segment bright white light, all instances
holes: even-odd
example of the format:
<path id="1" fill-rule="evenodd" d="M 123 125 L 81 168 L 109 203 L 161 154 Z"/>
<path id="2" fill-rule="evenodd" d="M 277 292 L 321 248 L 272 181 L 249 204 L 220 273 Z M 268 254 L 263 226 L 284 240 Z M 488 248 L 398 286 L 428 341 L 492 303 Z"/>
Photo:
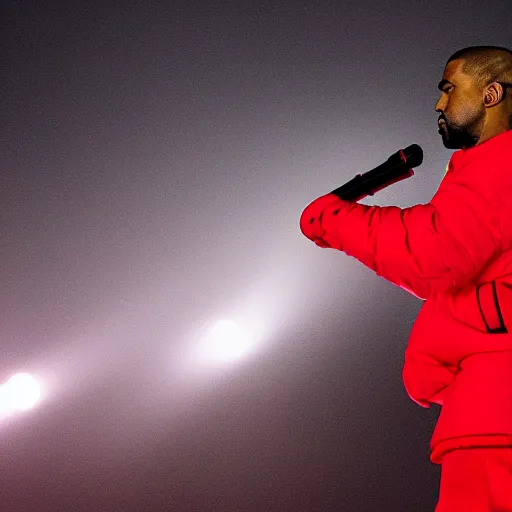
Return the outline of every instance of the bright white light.
<path id="1" fill-rule="evenodd" d="M 14 411 L 25 411 L 34 407 L 40 398 L 41 392 L 39 383 L 34 377 L 26 373 L 19 373 L 14 375 L 4 384 L 0 388 L 0 412 L 7 413 Z"/>
<path id="2" fill-rule="evenodd" d="M 207 335 L 206 342 L 206 351 L 212 359 L 220 361 L 231 361 L 239 359 L 249 351 L 254 346 L 254 340 L 250 333 L 240 325 L 233 321 L 227 320 L 222 320 L 217 322 Z"/>

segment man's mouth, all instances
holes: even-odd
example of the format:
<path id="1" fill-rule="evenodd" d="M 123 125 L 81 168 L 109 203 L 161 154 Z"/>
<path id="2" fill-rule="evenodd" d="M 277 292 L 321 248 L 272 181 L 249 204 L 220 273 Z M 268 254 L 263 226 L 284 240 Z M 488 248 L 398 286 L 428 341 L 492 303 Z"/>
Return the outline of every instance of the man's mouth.
<path id="1" fill-rule="evenodd" d="M 443 119 L 439 119 L 438 122 L 438 133 L 444 137 L 446 135 L 447 129 L 447 124 L 446 120 Z"/>

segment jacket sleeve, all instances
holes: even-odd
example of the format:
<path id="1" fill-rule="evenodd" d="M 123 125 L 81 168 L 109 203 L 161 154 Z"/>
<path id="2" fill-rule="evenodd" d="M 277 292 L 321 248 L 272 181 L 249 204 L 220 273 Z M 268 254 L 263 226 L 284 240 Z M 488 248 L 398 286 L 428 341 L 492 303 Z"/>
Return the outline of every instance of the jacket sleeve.
<path id="1" fill-rule="evenodd" d="M 320 246 L 338 249 L 355 258 L 384 278 L 423 299 L 428 298 L 434 292 L 458 289 L 470 284 L 499 251 L 502 238 L 502 203 L 499 190 L 499 179 L 489 180 L 482 169 L 474 165 L 460 170 L 455 178 L 450 170 L 430 203 L 408 208 L 369 206 L 344 201 L 331 194 L 323 196 L 312 203 L 305 209 L 301 217 L 301 231 Z"/>

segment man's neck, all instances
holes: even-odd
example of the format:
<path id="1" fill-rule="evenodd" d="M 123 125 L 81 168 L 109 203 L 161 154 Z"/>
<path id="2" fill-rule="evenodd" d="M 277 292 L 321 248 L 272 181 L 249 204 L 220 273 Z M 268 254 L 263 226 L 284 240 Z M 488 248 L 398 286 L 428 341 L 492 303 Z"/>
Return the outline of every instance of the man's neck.
<path id="1" fill-rule="evenodd" d="M 503 119 L 503 121 L 499 123 L 493 123 L 493 125 L 488 125 L 484 127 L 476 145 L 482 144 L 484 142 L 511 129 L 508 120 Z"/>

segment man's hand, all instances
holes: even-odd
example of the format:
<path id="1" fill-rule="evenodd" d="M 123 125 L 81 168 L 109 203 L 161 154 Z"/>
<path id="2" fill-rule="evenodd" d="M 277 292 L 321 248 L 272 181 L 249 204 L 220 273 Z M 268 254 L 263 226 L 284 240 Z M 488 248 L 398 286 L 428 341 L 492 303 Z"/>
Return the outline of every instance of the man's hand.
<path id="1" fill-rule="evenodd" d="M 300 220 L 300 228 L 303 234 L 321 248 L 333 248 L 326 239 L 327 234 L 322 225 L 322 218 L 324 213 L 327 209 L 332 210 L 331 214 L 336 215 L 339 210 L 343 206 L 344 202 L 334 194 L 330 193 L 316 199 L 306 207 L 302 213 Z"/>

